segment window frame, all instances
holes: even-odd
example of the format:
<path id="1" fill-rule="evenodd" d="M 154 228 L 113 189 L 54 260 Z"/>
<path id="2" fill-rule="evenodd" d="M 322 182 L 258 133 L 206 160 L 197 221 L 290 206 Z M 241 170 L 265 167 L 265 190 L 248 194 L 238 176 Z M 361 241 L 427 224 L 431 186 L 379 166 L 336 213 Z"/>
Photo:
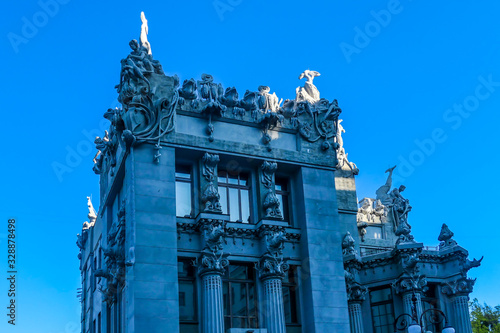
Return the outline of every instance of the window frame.
<path id="1" fill-rule="evenodd" d="M 193 218 L 194 209 L 193 208 L 194 204 L 193 195 L 194 191 L 193 190 L 193 169 L 192 165 L 179 164 L 179 165 L 175 164 L 175 181 L 176 193 L 177 191 L 177 183 L 185 183 L 189 184 L 190 213 L 183 216 L 177 215 L 177 211 L 178 199 L 176 194 L 176 217 L 181 218 Z M 189 178 L 180 175 L 185 175 L 189 174 Z"/>
<path id="2" fill-rule="evenodd" d="M 258 287 L 256 279 L 257 273 L 253 263 L 241 262 L 235 262 L 230 265 L 222 277 L 223 293 L 225 292 L 227 285 L 227 294 L 228 292 L 227 300 L 223 299 L 223 306 L 228 304 L 227 313 L 224 310 L 224 321 L 225 329 L 233 328 L 233 318 L 244 319 L 247 327 L 234 327 L 235 328 L 259 328 L 259 314 L 258 308 L 259 304 L 258 299 L 259 294 L 257 288 Z M 233 315 L 233 301 L 235 297 L 232 285 L 233 283 L 238 284 L 244 284 L 245 288 L 246 308 L 246 316 Z M 237 279 L 229 277 L 230 267 L 232 266 L 244 266 L 251 270 L 252 275 L 252 279 Z M 253 300 L 254 304 L 254 313 L 250 315 L 250 301 L 249 285 L 253 283 L 254 292 L 254 296 Z M 229 326 L 225 325 L 228 320 Z M 255 327 L 252 327 L 252 320 L 253 322 Z"/>
<path id="3" fill-rule="evenodd" d="M 179 315 L 179 323 L 180 325 L 184 324 L 199 325 L 198 306 L 197 284 L 196 283 L 196 271 L 193 266 L 192 262 L 195 258 L 178 257 L 177 261 L 178 265 L 181 263 L 189 265 L 190 268 L 193 269 L 193 276 L 180 276 L 178 272 L 178 283 L 180 286 L 181 282 L 190 282 L 193 287 L 193 314 L 194 320 L 185 320 L 180 318 L 180 312 Z M 180 307 L 180 297 L 179 299 L 179 309 Z M 179 292 L 180 294 L 180 289 Z"/>
<path id="4" fill-rule="evenodd" d="M 369 291 L 370 308 L 370 312 L 372 319 L 372 327 L 374 333 L 378 332 L 377 329 L 382 327 L 389 328 L 389 332 L 392 332 L 393 328 L 393 323 L 395 319 L 394 294 L 391 286 L 386 285 L 381 287 L 371 288 Z M 392 316 L 392 320 L 389 320 L 387 324 L 382 326 L 375 326 L 374 306 L 388 305 L 386 304 L 390 304 L 391 308 Z M 372 297 L 371 293 L 377 291 L 383 290 L 386 289 L 390 291 L 390 296 L 391 296 L 390 300 L 386 300 L 377 302 L 372 302 Z M 381 317 L 380 315 L 376 317 Z"/>
<path id="5" fill-rule="evenodd" d="M 232 173 L 224 169 L 219 169 L 217 176 L 218 184 L 218 188 L 219 194 L 223 191 L 225 191 L 226 202 L 225 205 L 227 208 L 227 215 L 231 216 L 231 208 L 230 193 L 230 189 L 238 189 L 238 214 L 239 218 L 235 221 L 230 221 L 232 222 L 249 224 L 253 224 L 252 203 L 252 176 L 251 172 L 242 171 L 236 173 Z M 242 190 L 248 191 L 248 215 L 249 213 L 248 221 L 243 221 L 242 196 L 241 194 Z M 242 185 L 241 175 L 245 175 L 247 177 L 246 182 L 249 185 Z M 230 183 L 229 179 L 236 179 L 229 176 L 237 176 L 237 184 Z M 225 178 L 225 182 L 221 182 L 221 178 Z M 222 177 L 221 174 L 225 174 Z"/>
<path id="6" fill-rule="evenodd" d="M 292 327 L 301 327 L 300 313 L 299 290 L 299 285 L 298 266 L 292 265 L 294 266 L 290 266 L 289 270 L 287 273 L 287 279 L 282 280 L 283 300 L 284 304 L 284 298 L 285 294 L 284 289 L 287 288 L 294 292 L 294 297 L 295 301 L 294 304 L 290 304 L 291 309 L 295 308 L 295 321 L 287 322 L 286 319 L 286 314 L 287 308 L 284 309 L 285 313 L 285 325 Z"/>
<path id="7" fill-rule="evenodd" d="M 291 206 L 292 208 L 291 201 L 291 183 L 289 178 L 284 176 L 276 175 L 275 178 L 275 194 L 282 197 L 281 202 L 283 202 L 282 208 L 280 207 L 283 219 L 283 221 L 288 223 L 291 227 L 293 225 L 292 221 Z M 277 186 L 285 187 L 284 191 L 282 188 L 278 190 Z"/>

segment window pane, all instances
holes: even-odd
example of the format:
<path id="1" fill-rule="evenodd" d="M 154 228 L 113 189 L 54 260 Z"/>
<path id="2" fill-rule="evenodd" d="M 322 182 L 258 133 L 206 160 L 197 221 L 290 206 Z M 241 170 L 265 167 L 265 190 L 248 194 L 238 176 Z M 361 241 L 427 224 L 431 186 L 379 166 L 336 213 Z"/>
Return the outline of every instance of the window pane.
<path id="1" fill-rule="evenodd" d="M 234 175 L 229 174 L 228 177 L 228 183 L 231 184 L 238 185 L 238 177 L 237 173 L 236 175 L 232 174 Z"/>
<path id="2" fill-rule="evenodd" d="M 187 182 L 176 181 L 176 216 L 182 217 L 191 215 L 191 184 Z"/>
<path id="3" fill-rule="evenodd" d="M 249 195 L 249 191 L 247 190 L 240 190 L 241 199 L 242 221 L 244 223 L 249 223 L 250 221 L 250 210 Z"/>
<path id="4" fill-rule="evenodd" d="M 256 289 L 254 285 L 255 284 L 248 284 L 248 289 L 249 307 L 248 311 L 250 316 L 256 316 L 256 296 L 255 298 Z"/>
<path id="5" fill-rule="evenodd" d="M 180 320 L 195 320 L 194 284 L 193 281 L 179 281 L 179 310 Z"/>
<path id="6" fill-rule="evenodd" d="M 239 202 L 238 193 L 238 189 L 233 188 L 229 188 L 229 203 L 230 221 L 236 221 L 240 219 Z"/>
<path id="7" fill-rule="evenodd" d="M 290 288 L 288 287 L 283 287 L 283 297 L 285 316 L 285 321 L 286 323 L 290 323 L 292 322 L 291 313 L 291 305 Z"/>
<path id="8" fill-rule="evenodd" d="M 221 183 L 227 183 L 227 173 L 224 171 L 219 171 L 218 174 L 218 182 Z"/>
<path id="9" fill-rule="evenodd" d="M 240 328 L 247 328 L 246 319 L 247 318 L 233 318 L 232 323 L 233 326 L 231 327 Z"/>
<path id="10" fill-rule="evenodd" d="M 240 181 L 239 184 L 243 186 L 249 186 L 249 178 L 247 174 L 240 174 L 239 177 L 240 177 Z"/>
<path id="11" fill-rule="evenodd" d="M 222 209 L 223 214 L 228 214 L 227 205 L 227 188 L 223 187 L 219 187 L 220 201 Z"/>
<path id="12" fill-rule="evenodd" d="M 231 280 L 247 280 L 248 278 L 248 266 L 241 265 L 230 265 L 229 268 L 229 275 Z"/>
<path id="13" fill-rule="evenodd" d="M 247 314 L 246 291 L 246 289 L 245 284 L 239 283 L 232 283 L 232 291 L 234 291 L 233 296 L 232 303 L 233 301 L 232 308 L 232 315 L 235 316 L 246 316 Z"/>

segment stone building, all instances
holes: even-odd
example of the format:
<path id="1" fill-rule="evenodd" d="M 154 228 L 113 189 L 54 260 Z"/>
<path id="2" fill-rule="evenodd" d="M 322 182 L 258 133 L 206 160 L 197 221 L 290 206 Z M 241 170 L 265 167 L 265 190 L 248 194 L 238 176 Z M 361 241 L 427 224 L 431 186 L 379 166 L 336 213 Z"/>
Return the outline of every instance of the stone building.
<path id="1" fill-rule="evenodd" d="M 94 170 L 100 177 L 99 211 L 95 211 L 89 197 L 89 215 L 77 240 L 82 280 L 82 306 L 81 329 L 82 333 L 231 332 L 279 333 L 318 332 L 394 332 L 393 323 L 400 314 L 415 311 L 427 330 L 441 332 L 445 323 L 426 318 L 425 311 L 432 308 L 441 309 L 459 333 L 471 333 L 466 301 L 475 281 L 467 277 L 468 270 L 480 264 L 477 260 L 469 261 L 467 252 L 453 240 L 453 234 L 444 224 L 437 248 L 426 247 L 414 240 L 407 220 L 411 207 L 401 193 L 403 188 L 391 190 L 391 168 L 387 183 L 378 190 L 376 198 L 364 198 L 358 206 L 354 178 L 359 170 L 347 157 L 342 140 L 341 110 L 336 100 L 322 99 L 313 81 L 320 73 L 307 70 L 299 76 L 307 81 L 297 89 L 295 98 L 282 101 L 266 86 L 246 91 L 241 98 L 234 87 L 224 88 L 209 75 L 180 82 L 178 77 L 165 75 L 159 62 L 152 57 L 151 46 L 147 40 L 147 22 L 143 14 L 140 41 L 130 41 L 131 53 L 124 59 L 117 88 L 121 109 L 109 109 L 103 116 L 110 121 L 109 131 L 95 141 L 98 153 L 94 159 Z"/>

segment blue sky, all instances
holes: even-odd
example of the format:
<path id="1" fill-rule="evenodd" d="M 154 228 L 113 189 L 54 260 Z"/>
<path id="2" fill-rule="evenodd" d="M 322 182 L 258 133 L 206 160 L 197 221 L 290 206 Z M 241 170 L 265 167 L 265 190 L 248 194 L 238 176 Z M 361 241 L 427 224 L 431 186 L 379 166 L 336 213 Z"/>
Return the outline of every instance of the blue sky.
<path id="1" fill-rule="evenodd" d="M 294 98 L 299 74 L 305 69 L 318 70 L 322 75 L 314 81 L 323 97 L 339 100 L 345 127 L 344 144 L 350 158 L 361 170 L 357 179 L 358 197 L 372 196 L 385 179 L 384 170 L 398 163 L 398 185 L 404 183 L 413 208 L 410 218 L 416 240 L 435 246 L 441 225 L 445 221 L 455 233 L 455 239 L 475 257 L 485 256 L 482 266 L 469 274 L 478 278 L 473 296 L 492 305 L 500 304 L 500 277 L 497 189 L 499 185 L 498 125 L 500 121 L 500 32 L 498 18 L 500 3 L 494 0 L 475 2 L 461 0 L 433 2 L 420 0 L 380 1 L 287 1 L 280 2 L 237 0 L 203 1 L 125 1 L 106 2 L 67 0 L 30 1 L 3 3 L 0 38 L 3 79 L 1 85 L 3 115 L 0 208 L 0 255 L 5 256 L 7 219 L 13 217 L 18 220 L 18 325 L 15 332 L 73 333 L 80 320 L 76 290 L 79 286 L 76 236 L 86 218 L 86 196 L 93 195 L 98 203 L 98 177 L 91 172 L 94 149 L 90 138 L 102 134 L 103 114 L 107 108 L 117 106 L 115 86 L 119 80 L 120 60 L 129 53 L 128 40 L 140 37 L 140 10 L 145 11 L 149 24 L 149 39 L 155 59 L 160 60 L 167 75 L 177 74 L 183 80 L 209 73 L 225 86 L 235 86 L 240 93 L 266 84 L 281 98 Z M 5 278 L 0 278 L 0 308 L 5 309 L 7 284 Z M 0 331 L 14 332 L 6 323 L 5 315 L 0 313 Z M 2 277 L 6 269 L 6 258 L 0 260 Z"/>

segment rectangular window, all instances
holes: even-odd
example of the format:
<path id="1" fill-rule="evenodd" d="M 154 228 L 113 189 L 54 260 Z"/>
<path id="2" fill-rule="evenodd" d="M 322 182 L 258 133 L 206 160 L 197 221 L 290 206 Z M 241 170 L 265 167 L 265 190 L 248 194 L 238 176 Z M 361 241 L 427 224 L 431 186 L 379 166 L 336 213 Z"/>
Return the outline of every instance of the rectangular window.
<path id="1" fill-rule="evenodd" d="M 223 170 L 220 170 L 218 176 L 218 184 L 220 197 L 220 201 L 222 208 L 224 214 L 230 214 L 230 221 L 246 223 L 249 223 L 251 219 L 250 206 L 250 182 L 249 175 L 244 173 L 233 174 Z"/>
<path id="2" fill-rule="evenodd" d="M 192 213 L 192 178 L 191 169 L 188 167 L 176 166 L 176 171 L 175 175 L 176 183 L 176 216 L 181 217 L 191 217 Z"/>
<path id="3" fill-rule="evenodd" d="M 283 178 L 276 177 L 275 182 L 275 188 L 276 194 L 280 203 L 280 208 L 284 221 L 285 221 L 290 223 L 290 219 L 289 208 L 290 204 L 289 199 L 289 183 L 287 179 Z"/>
<path id="4" fill-rule="evenodd" d="M 197 308 L 196 295 L 195 272 L 195 268 L 192 263 L 192 259 L 183 259 L 179 258 L 178 261 L 179 301 L 179 310 L 180 332 L 198 332 L 198 325 L 196 312 Z"/>
<path id="5" fill-rule="evenodd" d="M 257 292 L 255 282 L 255 270 L 252 264 L 240 264 L 238 265 L 230 265 L 227 270 L 223 278 L 223 296 L 224 312 L 225 328 L 258 328 L 257 315 Z"/>
<path id="6" fill-rule="evenodd" d="M 282 282 L 283 294 L 283 299 L 285 314 L 285 322 L 287 326 L 287 332 L 293 332 L 300 331 L 299 317 L 298 290 L 298 285 L 297 266 L 290 266 L 290 268 Z"/>
<path id="7" fill-rule="evenodd" d="M 374 333 L 392 333 L 393 331 L 394 313 L 392 292 L 391 288 L 382 288 L 384 289 L 372 290 L 370 292 L 370 300 L 372 316 L 374 331 Z"/>
<path id="8" fill-rule="evenodd" d="M 382 239 L 382 227 L 376 226 L 370 226 L 366 227 L 366 236 L 364 237 L 371 239 Z"/>

